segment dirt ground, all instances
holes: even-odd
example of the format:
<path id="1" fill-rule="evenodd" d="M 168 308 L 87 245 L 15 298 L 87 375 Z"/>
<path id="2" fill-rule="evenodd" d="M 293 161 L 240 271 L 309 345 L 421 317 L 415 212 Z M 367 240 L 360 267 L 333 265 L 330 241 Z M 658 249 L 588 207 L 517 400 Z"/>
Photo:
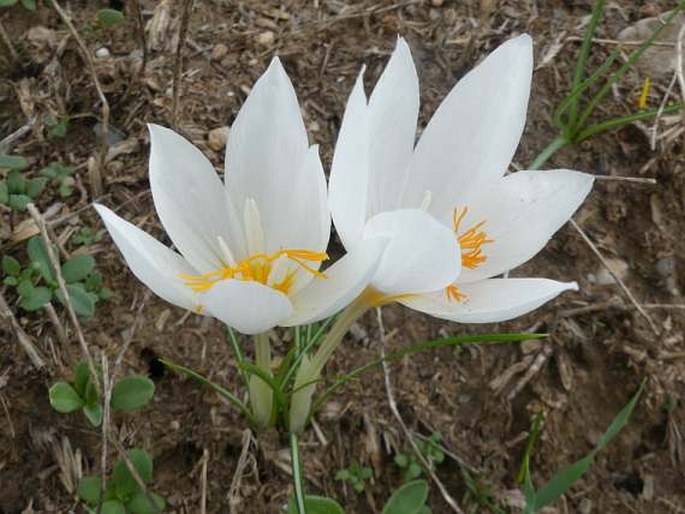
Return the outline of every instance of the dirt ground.
<path id="1" fill-rule="evenodd" d="M 506 324 L 472 327 L 438 321 L 397 306 L 384 308 L 384 321 L 393 349 L 443 335 L 532 329 L 551 333 L 548 341 L 434 350 L 393 364 L 391 372 L 400 412 L 411 429 L 425 436 L 437 430 L 450 454 L 436 472 L 465 512 L 518 512 L 516 476 L 534 414 L 544 409 L 547 419 L 532 462 L 534 482 L 541 484 L 557 470 L 587 453 L 645 376 L 647 389 L 627 428 L 597 459 L 589 474 L 548 512 L 566 513 L 685 513 L 682 434 L 685 369 L 683 284 L 685 181 L 681 123 L 677 116 L 662 120 L 655 149 L 650 148 L 651 122 L 633 125 L 561 151 L 545 166 L 578 169 L 604 177 L 623 176 L 656 179 L 656 184 L 601 180 L 575 218 L 646 310 L 657 331 L 650 327 L 576 231 L 566 225 L 540 255 L 511 274 L 579 281 L 580 293 L 568 293 L 533 314 Z M 362 64 L 367 64 L 367 84 L 373 84 L 400 34 L 409 39 L 421 80 L 421 127 L 453 84 L 488 52 L 513 35 L 528 31 L 535 39 L 536 69 L 527 129 L 513 166 L 523 169 L 555 135 L 550 114 L 567 90 L 582 31 L 592 7 L 590 0 L 261 1 L 195 0 L 185 45 L 177 126 L 222 169 L 222 148 L 208 136 L 212 130 L 231 124 L 250 87 L 277 53 L 295 84 L 312 141 L 319 144 L 327 167 L 347 95 Z M 277 433 L 264 434 L 244 448 L 247 424 L 212 392 L 157 365 L 156 355 L 183 363 L 236 391 L 240 384 L 222 327 L 215 321 L 184 313 L 151 295 L 129 272 L 108 236 L 85 249 L 94 255 L 116 297 L 98 306 L 94 317 L 82 323 L 87 344 L 114 359 L 125 340 L 134 337 L 122 365 L 125 372 L 151 373 L 157 387 L 153 405 L 139 413 L 114 415 L 110 428 L 124 447 L 143 446 L 155 456 L 154 490 L 168 497 L 169 512 L 199 512 L 204 488 L 208 512 L 279 513 L 291 493 L 287 441 Z M 74 40 L 47 1 L 32 13 L 18 5 L 0 10 L 0 21 L 13 49 L 0 43 L 0 135 L 7 136 L 35 117 L 38 121 L 9 149 L 29 160 L 31 174 L 55 160 L 76 167 L 76 194 L 64 200 L 48 190 L 37 203 L 68 253 L 77 249 L 67 240 L 78 228 L 101 225 L 90 205 L 95 190 L 87 159 L 95 156 L 102 109 Z M 101 437 L 78 415 L 58 415 L 48 406 L 47 389 L 71 365 L 46 314 L 21 311 L 11 288 L 2 293 L 48 365 L 37 372 L 6 324 L 0 327 L 0 513 L 84 512 L 69 488 L 75 474 L 99 471 Z M 145 71 L 134 2 L 125 2 L 126 23 L 101 30 L 93 25 L 98 8 L 123 6 L 116 1 L 62 2 L 88 47 L 111 108 L 110 125 L 116 141 L 109 154 L 100 201 L 168 243 L 152 207 L 147 174 L 149 143 L 145 123 L 172 124 L 172 81 L 182 1 L 141 1 L 146 31 Z M 409 452 L 408 442 L 390 411 L 381 372 L 376 370 L 326 404 L 302 442 L 308 491 L 336 497 L 350 513 L 377 512 L 403 475 L 392 459 L 397 451 Z M 590 59 L 594 67 L 609 55 L 619 31 L 639 20 L 669 10 L 675 1 L 617 0 L 608 3 Z M 329 373 L 343 372 L 378 356 L 379 329 L 374 315 L 367 315 L 327 368 Z M 629 73 L 598 112 L 598 119 L 634 111 L 645 77 L 639 70 Z M 13 216 L 0 210 L 0 252 L 23 258 L 22 214 Z M 375 476 L 361 495 L 335 478 L 335 472 L 355 461 L 373 467 Z M 44 116 L 71 119 L 64 138 L 45 138 Z M 653 75 L 649 106 L 657 108 L 672 75 Z M 434 485 L 429 501 L 434 513 L 452 512 Z M 60 306 L 56 308 L 76 355 L 78 343 Z M 208 478 L 203 488 L 203 462 Z"/>

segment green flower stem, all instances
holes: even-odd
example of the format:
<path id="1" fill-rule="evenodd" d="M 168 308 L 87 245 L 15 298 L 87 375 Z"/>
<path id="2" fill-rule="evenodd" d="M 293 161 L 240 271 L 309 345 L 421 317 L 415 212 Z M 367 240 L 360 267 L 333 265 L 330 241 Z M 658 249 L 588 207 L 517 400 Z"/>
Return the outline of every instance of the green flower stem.
<path id="1" fill-rule="evenodd" d="M 299 433 L 305 428 L 312 402 L 312 397 L 319 377 L 323 368 L 334 352 L 353 323 L 358 319 L 369 309 L 374 306 L 372 299 L 377 293 L 369 291 L 365 291 L 341 313 L 313 357 L 304 356 L 295 378 L 291 400 L 291 406 L 289 420 L 289 428 L 292 433 Z"/>
<path id="2" fill-rule="evenodd" d="M 256 425 L 261 429 L 266 428 L 269 424 L 271 417 L 273 401 L 273 392 L 270 386 L 266 382 L 256 375 L 252 375 L 249 380 L 249 392 L 250 400 Z M 255 366 L 270 377 L 272 376 L 271 367 L 271 350 L 268 335 L 265 333 L 253 336 L 255 347 Z"/>
<path id="3" fill-rule="evenodd" d="M 306 514 L 304 487 L 303 489 L 302 479 L 301 464 L 299 456 L 298 439 L 296 433 L 290 432 L 290 440 L 293 482 L 294 488 L 294 496 L 297 507 L 298 514 Z"/>
<path id="4" fill-rule="evenodd" d="M 562 136 L 558 136 L 558 137 L 551 141 L 549 145 L 542 150 L 539 155 L 535 158 L 533 162 L 528 169 L 533 170 L 537 170 L 544 164 L 559 150 L 571 143 L 567 139 Z"/>

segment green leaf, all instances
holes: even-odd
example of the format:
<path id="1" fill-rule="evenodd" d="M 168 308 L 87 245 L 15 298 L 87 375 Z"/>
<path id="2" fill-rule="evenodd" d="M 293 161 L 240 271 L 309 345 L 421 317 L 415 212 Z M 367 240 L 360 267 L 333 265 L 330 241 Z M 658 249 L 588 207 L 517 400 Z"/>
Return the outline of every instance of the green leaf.
<path id="1" fill-rule="evenodd" d="M 83 501 L 94 506 L 99 501 L 101 481 L 100 477 L 96 476 L 84 476 L 79 481 L 77 491 L 78 497 Z"/>
<path id="2" fill-rule="evenodd" d="M 126 514 L 126 510 L 124 504 L 118 500 L 108 500 L 103 503 L 101 509 L 101 514 Z"/>
<path id="3" fill-rule="evenodd" d="M 3 280 L 3 284 L 10 286 L 17 286 L 19 282 L 17 277 L 12 276 L 8 276 Z"/>
<path id="4" fill-rule="evenodd" d="M 39 286 L 31 289 L 26 295 L 22 295 L 20 303 L 21 308 L 27 311 L 35 311 L 41 308 L 49 302 L 52 298 L 52 290 L 43 286 Z"/>
<path id="5" fill-rule="evenodd" d="M 100 24 L 104 27 L 110 27 L 118 25 L 124 23 L 125 18 L 122 12 L 115 9 L 105 8 L 97 11 L 97 17 Z"/>
<path id="6" fill-rule="evenodd" d="M 25 169 L 28 165 L 27 161 L 23 157 L 14 155 L 0 155 L 0 168 L 15 170 L 21 170 Z M 17 0 L 9 0 L 10 4 L 7 0 L 0 0 L 0 7 L 14 5 Z"/>
<path id="7" fill-rule="evenodd" d="M 78 282 L 85 279 L 95 267 L 95 259 L 90 255 L 77 255 L 67 260 L 62 266 L 62 273 L 64 280 L 68 283 Z"/>
<path id="8" fill-rule="evenodd" d="M 7 182 L 8 190 L 10 194 L 24 194 L 26 191 L 26 181 L 21 172 L 14 169 L 8 173 L 7 178 Z"/>
<path id="9" fill-rule="evenodd" d="M 59 185 L 58 190 L 58 192 L 61 198 L 68 198 L 73 193 L 73 189 L 67 182 L 63 182 Z"/>
<path id="10" fill-rule="evenodd" d="M 21 270 L 21 266 L 18 260 L 13 257 L 9 255 L 4 255 L 2 258 L 2 262 L 1 266 L 4 273 L 11 276 L 18 276 Z"/>
<path id="11" fill-rule="evenodd" d="M 592 453 L 556 473 L 544 486 L 537 491 L 534 498 L 534 509 L 537 510 L 555 501 L 583 476 L 592 464 L 594 460 L 594 454 Z"/>
<path id="12" fill-rule="evenodd" d="M 18 0 L 0 0 L 0 8 L 3 7 L 8 7 L 12 6 L 16 4 Z M 5 156 L 0 156 L 1 157 L 7 157 Z"/>
<path id="13" fill-rule="evenodd" d="M 87 278 L 85 282 L 85 288 L 89 291 L 93 291 L 97 289 L 101 284 L 103 280 L 102 272 L 97 271 L 93 271 Z"/>
<path id="14" fill-rule="evenodd" d="M 21 297 L 25 297 L 31 294 L 34 288 L 33 283 L 30 278 L 25 278 L 22 276 L 17 286 L 17 292 Z"/>
<path id="15" fill-rule="evenodd" d="M 399 453 L 395 456 L 394 460 L 395 464 L 402 468 L 404 468 L 408 466 L 409 462 L 408 456 L 405 454 Z"/>
<path id="16" fill-rule="evenodd" d="M 91 378 L 90 367 L 89 369 L 88 363 L 84 361 L 80 361 L 76 366 L 75 373 L 74 387 L 77 392 L 81 397 L 86 398 L 86 388 Z"/>
<path id="17" fill-rule="evenodd" d="M 22 4 L 24 8 L 30 11 L 35 11 L 36 9 L 36 4 L 35 0 L 21 0 Z"/>
<path id="18" fill-rule="evenodd" d="M 127 512 L 130 514 L 156 514 L 162 512 L 166 506 L 166 502 L 163 497 L 155 493 L 147 491 L 149 493 L 136 493 L 126 505 Z"/>
<path id="19" fill-rule="evenodd" d="M 57 382 L 49 389 L 49 398 L 51 406 L 57 411 L 61 413 L 70 413 L 80 408 L 84 403 L 72 386 L 65 382 Z"/>
<path id="20" fill-rule="evenodd" d="M 47 178 L 43 177 L 38 177 L 26 181 L 26 193 L 29 197 L 33 199 L 37 197 L 43 190 L 47 182 Z"/>
<path id="21" fill-rule="evenodd" d="M 313 495 L 306 495 L 304 501 L 307 514 L 345 514 L 343 508 L 333 499 L 325 497 Z M 299 514 L 294 497 L 290 497 L 288 501 L 288 514 Z"/>
<path id="22" fill-rule="evenodd" d="M 93 299 L 79 283 L 75 284 L 67 284 L 66 288 L 74 310 L 79 316 L 88 317 L 93 316 L 95 309 L 95 303 Z M 61 291 L 59 289 L 56 293 L 57 298 L 64 304 L 64 299 Z"/>
<path id="23" fill-rule="evenodd" d="M 83 413 L 91 424 L 95 427 L 97 427 L 101 425 L 103 417 L 103 410 L 102 406 L 98 403 L 91 405 L 84 405 L 82 409 Z"/>
<path id="24" fill-rule="evenodd" d="M 428 485 L 426 481 L 422 480 L 419 480 L 405 484 L 394 492 L 382 510 L 382 514 L 418 514 L 423 507 L 428 496 Z"/>
<path id="25" fill-rule="evenodd" d="M 146 405 L 153 397 L 155 388 L 154 383 L 146 377 L 142 376 L 131 376 L 124 378 L 115 384 L 112 390 L 111 407 L 115 409 L 124 411 L 137 409 Z"/>
<path id="26" fill-rule="evenodd" d="M 127 466 L 126 462 L 122 459 L 115 464 L 113 472 L 113 478 L 115 481 L 118 494 L 122 497 L 127 497 L 135 494 L 141 492 L 141 488 L 131 474 Z M 128 457 L 137 471 L 142 481 L 146 483 L 152 479 L 153 467 L 152 457 L 145 450 L 133 448 L 127 452 Z"/>
<path id="27" fill-rule="evenodd" d="M 27 205 L 31 202 L 31 198 L 29 196 L 22 194 L 10 194 L 8 204 L 11 209 L 18 211 L 24 211 L 27 209 Z"/>
<path id="28" fill-rule="evenodd" d="M 111 289 L 107 288 L 103 288 L 97 293 L 99 299 L 105 301 L 110 299 L 114 296 L 114 292 Z"/>
<path id="29" fill-rule="evenodd" d="M 2 179 L 4 180 L 0 180 L 0 203 L 4 204 L 8 204 L 9 200 L 9 193 L 8 186 L 6 180 Z"/>
<path id="30" fill-rule="evenodd" d="M 36 267 L 45 280 L 50 283 L 55 283 L 56 281 L 45 244 L 40 236 L 34 236 L 27 242 L 27 252 L 30 260 Z"/>

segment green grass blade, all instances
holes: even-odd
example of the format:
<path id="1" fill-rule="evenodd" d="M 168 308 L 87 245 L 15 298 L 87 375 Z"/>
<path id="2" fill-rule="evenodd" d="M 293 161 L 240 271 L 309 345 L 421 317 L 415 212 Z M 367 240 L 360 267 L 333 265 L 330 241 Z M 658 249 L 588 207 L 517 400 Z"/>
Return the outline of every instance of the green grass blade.
<path id="1" fill-rule="evenodd" d="M 226 399 L 233 405 L 243 414 L 247 417 L 250 422 L 253 422 L 252 414 L 247 406 L 231 392 L 217 384 L 211 381 L 202 375 L 188 367 L 180 365 L 166 359 L 158 359 L 167 367 L 175 371 L 186 375 L 203 384 L 208 386 L 220 395 Z"/>
<path id="2" fill-rule="evenodd" d="M 298 514 L 306 514 L 305 500 L 305 496 L 302 481 L 301 465 L 299 456 L 298 439 L 296 433 L 290 433 L 290 445 L 291 453 L 292 471 L 294 490 L 294 496 L 297 507 Z"/>
<path id="3" fill-rule="evenodd" d="M 311 410 L 310 417 L 332 395 L 347 383 L 355 379 L 364 373 L 386 362 L 397 360 L 405 356 L 423 352 L 431 349 L 449 346 L 455 346 L 468 343 L 506 343 L 545 338 L 548 334 L 522 333 L 505 333 L 503 334 L 495 334 L 455 336 L 418 343 L 386 354 L 385 358 L 378 358 L 364 365 L 341 377 L 332 385 L 324 391 Z"/>
<path id="4" fill-rule="evenodd" d="M 637 404 L 646 384 L 646 378 L 641 383 L 641 384 L 638 390 L 627 405 L 621 410 L 612 423 L 600 439 L 595 449 L 595 453 L 600 451 L 609 444 L 626 425 Z"/>
<path id="5" fill-rule="evenodd" d="M 245 387 L 248 387 L 249 382 L 249 378 L 245 372 L 240 368 L 240 364 L 246 362 L 244 356 L 240 347 L 236 333 L 231 327 L 226 326 L 229 337 L 229 342 L 235 355 L 236 359 L 238 363 L 238 368 L 242 378 Z"/>
<path id="6" fill-rule="evenodd" d="M 574 90 L 582 83 L 593 38 L 603 11 L 604 4 L 604 0 L 596 0 L 593 10 L 592 16 L 588 25 L 585 31 L 578 58 L 572 83 L 572 90 Z M 577 119 L 579 100 L 577 96 L 570 104 L 570 108 L 569 125 L 574 127 Z"/>
<path id="7" fill-rule="evenodd" d="M 658 26 L 644 43 L 630 54 L 625 63 L 615 72 L 609 77 L 607 81 L 596 95 L 592 98 L 587 107 L 583 110 L 577 123 L 577 127 L 582 127 L 594 111 L 597 106 L 611 90 L 612 85 L 618 81 L 632 66 L 639 58 L 654 42 L 658 37 L 663 29 L 670 24 L 673 20 L 685 7 L 685 0 L 681 0 L 666 18 L 663 23 Z"/>
<path id="8" fill-rule="evenodd" d="M 576 137 L 576 141 L 579 142 L 597 134 L 603 132 L 616 129 L 633 122 L 652 118 L 660 114 L 658 109 L 644 111 L 599 122 L 588 127 L 579 133 Z M 661 110 L 661 114 L 669 114 L 682 110 L 685 105 L 681 102 L 666 106 Z"/>

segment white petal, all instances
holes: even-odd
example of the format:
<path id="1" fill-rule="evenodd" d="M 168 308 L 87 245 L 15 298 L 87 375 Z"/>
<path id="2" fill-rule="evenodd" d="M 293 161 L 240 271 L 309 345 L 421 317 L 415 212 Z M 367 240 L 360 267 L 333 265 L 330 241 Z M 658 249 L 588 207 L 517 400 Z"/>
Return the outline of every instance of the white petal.
<path id="1" fill-rule="evenodd" d="M 336 145 L 330 173 L 329 188 L 329 199 L 331 212 L 336 230 L 348 252 L 361 240 L 363 228 L 366 221 L 367 198 L 369 175 L 369 159 L 368 108 L 366 96 L 364 92 L 363 77 L 363 68 L 348 99 Z"/>
<path id="2" fill-rule="evenodd" d="M 497 275 L 521 265 L 539 252 L 559 228 L 568 221 L 590 192 L 594 179 L 592 175 L 566 170 L 544 171 L 521 171 L 507 176 L 490 190 L 481 191 L 468 202 L 469 213 L 462 223 L 464 229 L 485 219 L 483 228 L 492 242 L 481 247 L 488 259 L 475 270 L 463 268 L 459 283 L 470 282 Z"/>
<path id="3" fill-rule="evenodd" d="M 533 67 L 532 42 L 530 36 L 524 35 L 508 41 L 494 51 L 480 64 L 458 82 L 436 111 L 419 140 L 410 167 L 409 178 L 402 205 L 406 207 L 418 207 L 426 190 L 432 191 L 433 200 L 429 211 L 439 216 L 463 195 L 501 177 L 507 169 L 517 147 L 524 128 Z"/>
<path id="4" fill-rule="evenodd" d="M 408 166 L 414 147 L 419 106 L 419 87 L 417 74 L 408 45 L 404 39 L 398 38 L 397 45 L 369 100 L 369 166 L 370 178 L 367 205 L 367 218 L 385 211 L 399 208 L 402 191 L 407 180 Z"/>
<path id="5" fill-rule="evenodd" d="M 294 89 L 279 60 L 275 58 L 267 70 L 256 83 L 232 126 L 226 152 L 226 182 L 229 193 L 238 209 L 242 211 L 245 200 L 253 198 L 259 210 L 266 248 L 269 253 L 285 248 L 299 248 L 322 250 L 326 246 L 330 231 L 330 217 L 327 204 L 325 178 L 316 147 L 309 148 L 307 135 Z"/>
<path id="6" fill-rule="evenodd" d="M 380 291 L 389 295 L 433 291 L 443 288 L 455 280 L 460 270 L 461 258 L 458 247 L 452 231 L 423 211 L 416 209 L 389 211 L 378 215 L 368 221 L 364 229 L 364 239 L 378 237 L 390 239 L 378 269 L 371 285 Z"/>
<path id="7" fill-rule="evenodd" d="M 280 292 L 256 282 L 235 280 L 224 280 L 217 283 L 203 295 L 203 300 L 209 313 L 228 325 L 245 334 L 257 334 L 273 328 L 291 315 L 292 311 L 292 305 L 287 296 Z"/>
<path id="8" fill-rule="evenodd" d="M 354 250 L 346 255 L 325 271 L 326 279 L 316 278 L 306 287 L 291 298 L 296 313 L 282 325 L 291 326 L 312 323 L 331 316 L 343 308 L 360 294 L 362 290 L 366 287 L 376 271 L 387 242 L 384 238 L 367 239 Z"/>
<path id="9" fill-rule="evenodd" d="M 466 299 L 460 302 L 449 300 L 443 291 L 413 296 L 399 301 L 406 306 L 439 318 L 464 323 L 492 323 L 508 320 L 528 313 L 567 290 L 578 290 L 576 282 L 565 283 L 539 278 L 514 278 L 512 279 L 491 279 L 469 284 L 457 284 L 460 292 L 466 295 Z"/>
<path id="10" fill-rule="evenodd" d="M 205 272 L 222 267 L 222 254 L 219 249 L 218 238 L 222 237 L 230 249 L 237 254 L 242 252 L 242 233 L 232 225 L 228 212 L 222 183 L 208 159 L 187 140 L 173 131 L 156 125 L 149 125 L 151 140 L 150 171 L 151 190 L 158 215 L 171 240 L 185 258 L 199 271 Z"/>
<path id="11" fill-rule="evenodd" d="M 119 217 L 106 207 L 95 203 L 94 207 L 103 220 L 105 225 L 116 245 L 122 253 L 127 264 L 135 276 L 156 294 L 163 299 L 182 308 L 196 311 L 200 310 L 199 298 L 189 287 L 185 286 L 179 276 L 180 274 L 195 275 L 199 274 L 187 261 L 142 230 Z"/>

